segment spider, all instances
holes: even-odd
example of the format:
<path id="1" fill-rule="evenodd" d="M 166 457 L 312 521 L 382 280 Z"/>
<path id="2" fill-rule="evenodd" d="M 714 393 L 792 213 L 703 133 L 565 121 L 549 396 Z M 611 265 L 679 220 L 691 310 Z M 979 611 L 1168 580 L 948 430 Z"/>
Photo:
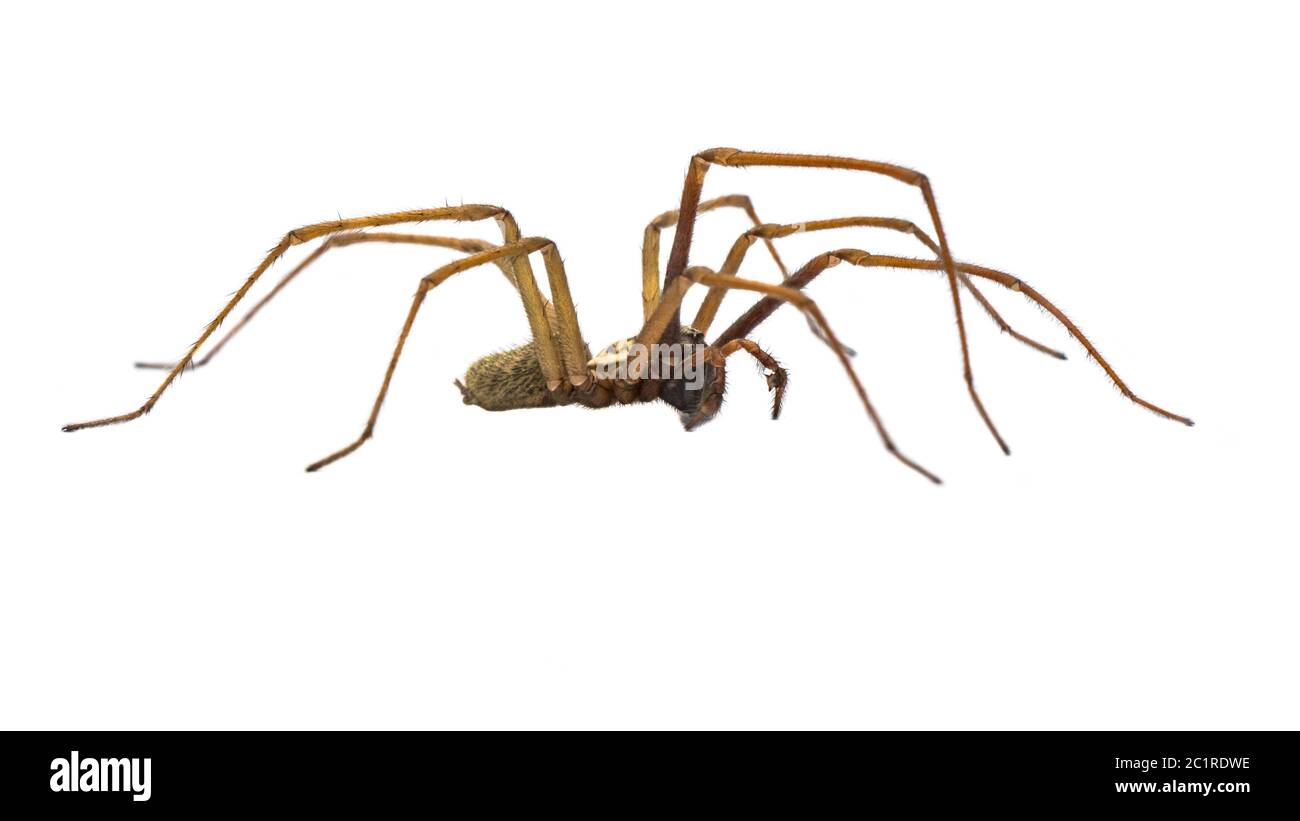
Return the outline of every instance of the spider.
<path id="1" fill-rule="evenodd" d="M 843 262 L 860 267 L 886 267 L 941 272 L 946 276 L 957 322 L 964 380 L 974 406 L 1001 450 L 1011 453 L 975 389 L 959 291 L 964 287 L 1005 334 L 1043 353 L 1065 360 L 1065 355 L 1013 330 L 978 289 L 973 279 L 988 280 L 1027 297 L 1051 314 L 1083 347 L 1127 398 L 1160 416 L 1191 426 L 1193 422 L 1135 395 L 1071 319 L 1027 283 L 1007 273 L 953 260 L 929 179 L 918 171 L 882 162 L 841 157 L 744 151 L 717 147 L 692 156 L 678 210 L 662 213 L 646 227 L 642 258 L 642 325 L 638 333 L 592 356 L 582 336 L 558 246 L 548 238 L 523 236 L 512 213 L 495 205 L 466 205 L 406 211 L 313 224 L 286 233 L 177 363 L 137 363 L 137 367 L 166 369 L 168 374 L 143 405 L 130 413 L 64 426 L 65 432 L 126 422 L 147 414 L 184 368 L 202 366 L 300 272 L 332 248 L 371 242 L 415 244 L 451 249 L 467 254 L 421 278 L 364 429 L 355 441 L 306 467 L 313 472 L 351 453 L 370 439 L 410 330 L 428 293 L 454 275 L 489 264 L 497 266 L 518 294 L 532 332 L 529 344 L 478 359 L 456 383 L 465 403 L 495 411 L 576 404 L 592 408 L 661 400 L 676 409 L 686 430 L 692 430 L 716 415 L 724 398 L 727 359 L 742 350 L 762 367 L 773 399 L 772 418 L 778 418 L 788 378 L 786 371 L 748 336 L 781 305 L 788 302 L 804 313 L 813 332 L 835 353 L 888 454 L 937 484 L 940 478 L 903 454 L 894 443 L 849 361 L 853 352 L 840 342 L 817 304 L 801 290 L 824 271 Z M 933 236 L 907 220 L 885 217 L 848 217 L 788 224 L 763 224 L 747 195 L 734 195 L 701 201 L 704 178 L 713 165 L 734 168 L 756 166 L 797 167 L 859 171 L 888 177 L 919 189 L 932 223 Z M 878 255 L 849 247 L 818 254 L 791 275 L 777 252 L 774 241 L 795 233 L 857 227 L 882 228 L 912 235 L 931 252 L 928 259 Z M 742 209 L 755 226 L 738 237 L 719 270 L 687 265 L 697 214 L 728 207 Z M 270 266 L 291 247 L 324 237 L 322 242 L 198 360 L 196 354 Z M 432 221 L 476 221 L 495 219 L 503 238 L 500 246 L 476 239 L 365 231 L 371 228 Z M 737 274 L 749 248 L 761 239 L 782 273 L 780 286 L 741 278 Z M 727 291 L 752 291 L 762 297 L 709 344 L 704 340 Z M 691 325 L 681 324 L 681 304 L 688 290 L 697 284 L 709 289 Z M 540 293 L 529 259 L 535 252 L 541 255 L 550 289 L 550 300 Z M 661 231 L 677 227 L 661 286 L 659 266 Z"/>

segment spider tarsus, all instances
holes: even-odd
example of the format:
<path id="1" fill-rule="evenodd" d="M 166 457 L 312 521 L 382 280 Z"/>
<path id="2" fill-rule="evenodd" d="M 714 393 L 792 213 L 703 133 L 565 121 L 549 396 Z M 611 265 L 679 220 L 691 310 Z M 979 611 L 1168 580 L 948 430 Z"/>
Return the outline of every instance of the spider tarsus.
<path id="1" fill-rule="evenodd" d="M 141 369 L 170 370 L 174 368 L 176 364 L 175 362 L 166 363 L 160 362 L 148 362 L 138 361 L 134 363 L 134 368 Z M 192 360 L 186 365 L 186 370 L 195 370 L 206 364 L 206 359 L 200 360 Z"/>
<path id="2" fill-rule="evenodd" d="M 85 429 L 99 427 L 127 422 L 141 417 L 149 412 L 152 406 L 147 406 L 127 414 L 78 423 L 72 423 L 62 426 L 62 432 L 73 432 Z"/>
<path id="3" fill-rule="evenodd" d="M 993 422 L 974 387 L 968 371 L 966 378 L 969 393 L 975 405 L 987 428 L 1005 455 L 1010 456 L 1011 450 Z"/>
<path id="4" fill-rule="evenodd" d="M 987 428 L 991 433 L 1001 451 L 1007 456 L 1011 456 L 1011 451 L 1008 444 L 1003 438 L 988 416 L 984 411 L 982 404 L 978 408 L 984 416 Z"/>
<path id="5" fill-rule="evenodd" d="M 903 454 L 894 443 L 891 439 L 886 438 L 884 443 L 886 451 L 902 463 L 926 478 L 936 485 L 942 485 L 943 481 L 935 474 L 926 469 Z"/>
<path id="6" fill-rule="evenodd" d="M 1125 394 L 1136 404 L 1149 410 L 1157 415 L 1185 425 L 1189 427 L 1195 427 L 1194 421 L 1189 418 L 1170 412 L 1139 397 L 1131 392 L 1126 390 Z"/>
<path id="7" fill-rule="evenodd" d="M 1054 358 L 1061 360 L 1068 360 L 1067 355 L 1063 352 L 1038 342 L 1016 331 L 1009 326 L 1004 326 L 1003 331 L 1008 334 L 1014 339 L 1030 347 Z"/>
<path id="8" fill-rule="evenodd" d="M 363 438 L 318 461 L 311 464 L 306 467 L 306 472 L 315 472 L 328 465 L 350 454 L 355 451 L 364 443 L 365 439 Z"/>
<path id="9" fill-rule="evenodd" d="M 941 478 L 922 467 L 918 464 L 905 457 L 900 453 L 895 452 L 895 455 L 905 464 L 929 480 L 936 485 L 942 485 L 943 482 Z"/>
<path id="10" fill-rule="evenodd" d="M 339 452 L 331 455 L 310 464 L 305 468 L 305 472 L 311 473 L 316 472 L 340 458 L 347 454 Z"/>

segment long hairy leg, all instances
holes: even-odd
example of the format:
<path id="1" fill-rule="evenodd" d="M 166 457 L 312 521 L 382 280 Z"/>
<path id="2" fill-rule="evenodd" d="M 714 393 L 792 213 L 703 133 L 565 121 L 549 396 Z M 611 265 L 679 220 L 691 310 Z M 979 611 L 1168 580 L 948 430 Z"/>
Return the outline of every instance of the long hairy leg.
<path id="1" fill-rule="evenodd" d="M 938 256 L 940 247 L 927 233 L 910 221 L 886 217 L 847 217 L 779 225 L 769 224 L 757 226 L 741 235 L 733 245 L 719 273 L 724 276 L 737 274 L 750 247 L 759 237 L 767 242 L 801 233 L 854 227 L 878 227 L 912 235 Z M 1007 323 L 969 277 L 958 265 L 958 280 L 972 295 L 1004 333 L 1030 347 L 1059 359 L 1067 359 L 1064 353 L 1036 341 L 1018 332 Z M 725 289 L 709 289 L 691 325 L 702 333 L 707 333 L 726 294 Z"/>
<path id="2" fill-rule="evenodd" d="M 950 294 L 960 342 L 964 378 L 970 398 L 991 434 L 1004 452 L 1010 454 L 1010 449 L 992 421 L 975 387 L 959 291 L 957 273 L 929 179 L 924 174 L 901 166 L 875 161 L 831 156 L 742 151 L 734 148 L 715 148 L 698 153 L 692 158 L 683 189 L 679 223 L 665 273 L 665 290 L 687 267 L 696 216 L 706 173 L 712 165 L 735 167 L 763 166 L 817 168 L 860 171 L 889 177 L 916 187 L 922 195 L 937 238 L 940 261 L 948 278 Z M 665 337 L 677 337 L 680 325 L 680 312 L 672 316 L 665 330 Z"/>
<path id="3" fill-rule="evenodd" d="M 130 421 L 147 414 L 180 373 L 190 364 L 199 348 L 211 337 L 269 267 L 292 247 L 332 234 L 390 225 L 444 220 L 462 222 L 496 218 L 501 226 L 504 235 L 518 234 L 518 228 L 509 212 L 497 206 L 487 205 L 465 205 L 397 212 L 373 216 L 338 220 L 313 224 L 290 231 L 273 247 L 178 362 L 174 364 L 160 385 L 139 408 L 127 413 L 64 426 L 63 430 L 68 432 Z M 524 299 L 537 299 L 537 310 L 541 310 L 540 295 L 520 292 Z M 521 263 L 516 270 L 517 276 L 527 269 Z"/>
<path id="4" fill-rule="evenodd" d="M 448 263 L 422 279 L 411 304 L 370 414 L 360 436 L 350 444 L 307 466 L 307 472 L 313 472 L 350 454 L 372 437 L 377 419 L 405 344 L 420 308 L 429 292 L 457 273 L 500 260 L 514 260 L 540 250 L 547 263 L 548 272 L 554 272 L 562 280 L 565 275 L 553 242 L 545 238 L 533 237 L 510 243 Z M 559 361 L 552 339 L 552 330 L 543 310 L 526 300 L 524 306 L 538 351 L 538 358 L 549 387 L 553 392 L 567 392 L 562 376 L 568 368 L 572 385 L 576 386 L 569 363 Z M 559 337 L 564 338 L 579 331 L 562 309 L 557 311 Z M 526 287 L 522 274 L 519 285 Z M 552 294 L 557 292 L 552 278 Z M 559 289 L 567 294 L 567 284 Z M 516 271 L 522 270 L 520 266 L 513 266 Z"/>
<path id="5" fill-rule="evenodd" d="M 674 210 L 661 213 L 646 227 L 642 251 L 643 275 L 643 316 L 648 319 L 660 297 L 660 238 L 662 230 L 677 225 L 680 211 Z M 697 213 L 703 213 L 724 207 L 742 208 L 756 229 L 764 225 L 755 211 L 751 198 L 746 195 L 734 194 L 703 201 L 698 206 Z M 771 237 L 762 237 L 768 251 L 779 269 L 783 283 L 789 279 L 790 274 L 778 252 Z M 830 344 L 821 334 L 819 327 L 809 318 L 808 323 L 810 329 L 824 344 Z M 848 345 L 843 345 L 845 352 L 851 357 L 856 355 L 856 351 Z M 700 325 L 692 324 L 698 330 L 705 330 Z"/>
<path id="6" fill-rule="evenodd" d="M 965 274 L 989 280 L 1024 295 L 1052 315 L 1079 343 L 1098 364 L 1126 398 L 1158 415 L 1189 426 L 1194 424 L 1191 419 L 1169 411 L 1142 398 L 1130 389 L 1096 347 L 1060 309 L 1022 280 L 1007 273 L 977 265 L 958 263 L 957 267 Z M 842 249 L 816 257 L 791 277 L 790 288 L 802 289 L 828 267 L 842 261 L 861 267 L 886 267 L 935 271 L 943 271 L 939 261 L 871 254 L 857 249 Z M 780 307 L 783 301 L 763 297 L 712 343 L 720 346 L 731 340 L 748 336 L 754 328 Z"/>
<path id="7" fill-rule="evenodd" d="M 791 303 L 819 325 L 848 376 L 887 452 L 904 464 L 938 485 L 941 481 L 936 475 L 904 455 L 891 438 L 856 374 L 849 358 L 815 302 L 803 292 L 790 287 L 774 285 L 733 277 L 723 277 L 704 267 L 692 267 L 666 288 L 659 305 L 643 326 L 636 340 L 640 344 L 649 345 L 659 341 L 689 288 L 696 283 L 709 287 L 746 290 L 763 294 L 778 301 Z"/>
<path id="8" fill-rule="evenodd" d="M 366 243 L 414 244 L 451 249 L 466 253 L 478 253 L 498 246 L 484 240 L 413 234 L 388 233 L 384 232 L 366 233 L 357 232 L 332 235 L 325 240 L 305 258 L 291 270 L 234 325 L 200 357 L 192 360 L 191 368 L 196 369 L 205 365 L 277 295 L 305 269 L 331 249 Z M 135 367 L 145 369 L 170 369 L 175 366 L 176 362 L 136 362 Z M 497 261 L 513 287 L 515 281 L 513 271 L 505 262 Z"/>
<path id="9" fill-rule="evenodd" d="M 660 297 L 660 242 L 662 230 L 678 225 L 679 211 L 673 210 L 664 212 L 653 219 L 645 229 L 642 250 L 643 282 L 643 319 L 648 319 Z M 711 199 L 698 204 L 697 213 L 703 213 L 726 207 L 733 207 L 742 209 L 756 227 L 763 224 L 755 210 L 750 197 L 742 194 L 734 194 Z M 789 277 L 789 272 L 772 242 L 767 239 L 766 246 L 781 273 L 783 280 Z"/>

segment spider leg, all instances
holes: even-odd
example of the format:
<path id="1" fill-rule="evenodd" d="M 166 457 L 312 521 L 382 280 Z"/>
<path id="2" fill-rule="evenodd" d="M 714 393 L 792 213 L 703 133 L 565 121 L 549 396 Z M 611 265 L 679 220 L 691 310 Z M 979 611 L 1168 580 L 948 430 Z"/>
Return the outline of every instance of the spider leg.
<path id="1" fill-rule="evenodd" d="M 902 454 L 888 433 L 857 376 L 847 355 L 815 302 L 803 292 L 790 287 L 774 285 L 734 277 L 723 277 L 704 267 L 693 267 L 665 287 L 663 297 L 652 316 L 646 321 L 636 339 L 639 344 L 648 345 L 660 341 L 690 286 L 697 283 L 707 286 L 754 291 L 780 302 L 791 302 L 806 315 L 812 317 L 831 343 L 831 347 L 845 370 L 883 444 L 888 452 L 905 465 L 937 484 L 942 482 L 937 476 Z"/>
<path id="2" fill-rule="evenodd" d="M 355 441 L 308 466 L 306 471 L 313 472 L 353 452 L 372 437 L 377 419 L 405 344 L 422 304 L 430 291 L 457 273 L 500 260 L 516 260 L 537 251 L 541 251 L 549 273 L 557 274 L 560 281 L 564 279 L 563 267 L 553 243 L 546 238 L 533 237 L 510 243 L 448 263 L 422 279 L 410 307 L 372 409 L 362 433 Z M 584 362 L 580 363 L 585 378 L 578 380 L 573 379 L 572 362 L 557 362 L 549 324 L 542 310 L 525 302 L 525 307 L 538 351 L 538 358 L 550 390 L 554 392 L 564 391 L 564 368 L 569 370 L 570 381 L 573 386 L 590 381 Z M 579 333 L 576 323 L 571 323 L 561 307 L 558 311 L 560 338 Z M 567 283 L 556 289 L 556 278 L 552 275 L 552 294 L 560 304 L 559 291 L 568 292 Z M 521 286 L 526 285 L 522 273 L 519 280 Z M 522 271 L 523 267 L 515 265 L 514 270 Z"/>
<path id="3" fill-rule="evenodd" d="M 331 249 L 364 243 L 385 243 L 414 244 L 453 249 L 465 253 L 478 253 L 497 246 L 484 240 L 412 234 L 382 233 L 357 233 L 337 234 L 330 236 L 289 272 L 201 357 L 193 360 L 190 367 L 196 369 L 205 365 L 242 329 L 258 314 L 261 309 L 306 268 Z M 176 362 L 136 362 L 135 367 L 145 369 L 160 369 L 169 370 L 175 366 Z M 497 261 L 513 288 L 515 285 L 514 272 L 505 262 Z"/>
<path id="4" fill-rule="evenodd" d="M 648 319 L 660 297 L 660 275 L 659 266 L 660 236 L 663 229 L 677 226 L 680 211 L 666 211 L 656 217 L 646 228 L 642 251 L 643 273 L 643 316 Z M 737 194 L 711 199 L 700 203 L 696 212 L 702 213 L 724 207 L 737 207 L 743 209 L 756 228 L 763 225 L 752 204 L 751 198 L 746 195 Z M 790 275 L 771 238 L 763 237 L 766 246 L 781 274 L 783 282 L 787 281 Z M 809 318 L 808 326 L 825 344 L 829 344 L 816 324 Z M 856 351 L 844 344 L 845 352 L 851 357 L 856 355 Z M 696 325 L 692 325 L 699 330 L 705 330 Z"/>
<path id="5" fill-rule="evenodd" d="M 913 235 L 938 256 L 940 252 L 939 246 L 920 228 L 910 221 L 885 217 L 848 217 L 781 225 L 770 224 L 757 226 L 741 235 L 733 245 L 719 273 L 724 276 L 737 274 L 750 246 L 759 238 L 769 241 L 800 233 L 852 227 L 879 227 Z M 957 273 L 960 282 L 972 295 L 1002 331 L 1030 347 L 1062 360 L 1067 359 L 1065 354 L 1019 333 L 1006 322 L 966 273 L 959 269 Z M 710 289 L 690 326 L 706 334 L 726 293 L 724 289 Z"/>
<path id="6" fill-rule="evenodd" d="M 643 319 L 648 319 L 660 299 L 660 240 L 662 230 L 678 225 L 679 211 L 674 210 L 662 213 L 653 219 L 645 229 L 642 251 L 643 277 Z M 741 208 L 756 226 L 763 224 L 756 212 L 749 197 L 745 195 L 735 194 L 712 199 L 699 203 L 696 213 L 702 213 L 725 207 Z M 788 271 L 773 243 L 767 239 L 766 244 L 769 252 L 781 272 L 783 280 L 789 277 Z"/>
<path id="7" fill-rule="evenodd" d="M 151 410 L 164 392 L 190 363 L 198 350 L 215 332 L 268 268 L 292 246 L 308 242 L 327 235 L 373 227 L 440 220 L 461 221 L 476 221 L 489 218 L 497 219 L 508 242 L 518 238 L 518 227 L 510 213 L 503 208 L 489 205 L 465 205 L 430 209 L 423 209 L 317 223 L 289 231 L 264 258 L 178 362 L 173 365 L 161 384 L 139 408 L 128 413 L 64 426 L 63 430 L 68 432 L 129 421 L 141 417 Z M 534 282 L 531 291 L 525 291 L 523 273 L 531 271 L 525 259 L 515 267 L 521 295 L 541 317 L 543 311 L 541 299 Z M 549 341 L 545 339 L 538 346 L 550 346 Z M 571 299 L 567 309 L 572 310 Z"/>
<path id="8" fill-rule="evenodd" d="M 957 323 L 962 358 L 963 376 L 972 401 L 988 429 L 1005 454 L 1011 451 L 992 421 L 975 387 L 958 286 L 957 274 L 930 182 L 923 173 L 888 163 L 850 158 L 814 155 L 740 151 L 732 148 L 715 148 L 698 153 L 692 158 L 683 189 L 679 223 L 665 273 L 665 290 L 686 268 L 704 179 L 709 167 L 714 164 L 730 167 L 764 166 L 820 168 L 861 171 L 890 177 L 918 188 L 925 202 L 938 241 L 940 261 L 948 278 L 952 304 Z M 671 317 L 665 332 L 667 336 L 676 336 L 680 325 L 679 313 Z"/>
<path id="9" fill-rule="evenodd" d="M 956 263 L 957 269 L 968 275 L 989 280 L 1026 296 L 1056 318 L 1102 368 L 1123 395 L 1135 403 L 1161 416 L 1190 426 L 1194 424 L 1191 419 L 1168 411 L 1142 398 L 1132 391 L 1082 331 L 1056 306 L 1022 280 L 1001 271 L 965 263 Z M 842 249 L 816 257 L 791 277 L 790 288 L 801 289 L 828 267 L 842 260 L 859 267 L 887 267 L 935 271 L 943 271 L 942 263 L 935 260 L 925 260 L 872 254 L 856 249 Z M 715 341 L 714 345 L 722 345 L 733 339 L 745 337 L 782 304 L 780 300 L 767 297 L 757 302 Z"/>
<path id="10" fill-rule="evenodd" d="M 768 353 L 751 340 L 743 338 L 732 340 L 719 348 L 723 358 L 729 357 L 738 350 L 745 350 L 765 371 L 765 375 L 769 389 L 773 392 L 772 420 L 778 419 L 781 411 L 784 393 L 788 383 L 788 372 Z"/>

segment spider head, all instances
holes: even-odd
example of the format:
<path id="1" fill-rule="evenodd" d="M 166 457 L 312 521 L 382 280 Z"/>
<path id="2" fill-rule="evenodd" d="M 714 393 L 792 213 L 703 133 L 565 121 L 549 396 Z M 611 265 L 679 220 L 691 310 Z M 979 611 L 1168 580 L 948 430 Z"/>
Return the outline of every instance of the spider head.
<path id="1" fill-rule="evenodd" d="M 589 360 L 587 366 L 600 379 L 648 379 L 658 383 L 658 397 L 677 410 L 682 424 L 689 431 L 712 418 L 721 407 L 725 385 L 725 359 L 717 349 L 706 344 L 703 333 L 688 326 L 682 326 L 676 340 L 644 347 L 632 337 L 614 343 Z"/>
<path id="2" fill-rule="evenodd" d="M 721 407 L 725 391 L 725 360 L 715 348 L 707 344 L 702 333 L 688 326 L 681 326 L 678 344 L 666 354 L 672 365 L 661 378 L 662 382 L 660 398 L 677 410 L 679 418 L 686 430 L 692 430 L 711 420 Z"/>

